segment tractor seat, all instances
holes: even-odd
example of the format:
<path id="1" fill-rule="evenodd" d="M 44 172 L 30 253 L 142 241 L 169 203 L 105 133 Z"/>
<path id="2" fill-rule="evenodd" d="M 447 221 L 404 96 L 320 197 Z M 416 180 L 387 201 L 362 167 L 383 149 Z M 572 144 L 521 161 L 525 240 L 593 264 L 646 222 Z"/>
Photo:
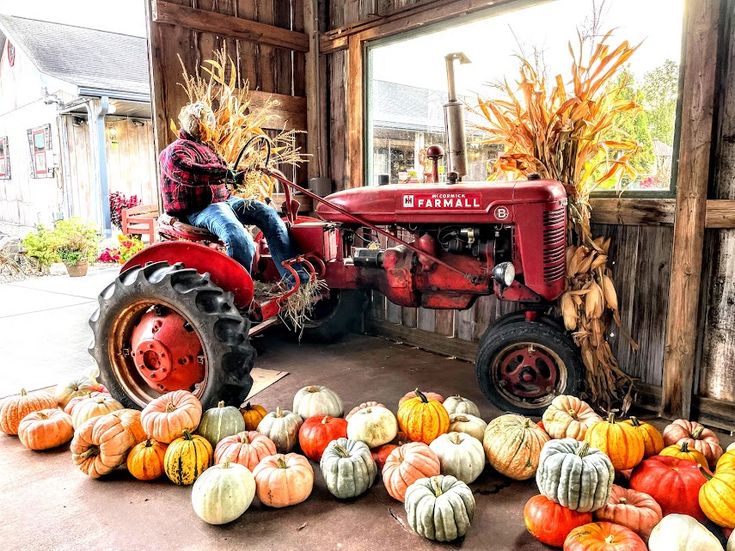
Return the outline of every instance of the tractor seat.
<path id="1" fill-rule="evenodd" d="M 184 240 L 198 242 L 205 244 L 211 243 L 223 246 L 217 237 L 206 229 L 184 223 L 177 218 L 167 214 L 162 214 L 158 220 L 158 231 L 162 240 Z"/>

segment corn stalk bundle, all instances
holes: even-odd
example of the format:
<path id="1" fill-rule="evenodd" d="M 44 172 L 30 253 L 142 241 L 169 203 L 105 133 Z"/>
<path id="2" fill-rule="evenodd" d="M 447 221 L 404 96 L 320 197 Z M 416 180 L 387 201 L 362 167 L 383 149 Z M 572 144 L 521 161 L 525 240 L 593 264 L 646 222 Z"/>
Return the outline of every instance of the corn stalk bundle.
<path id="1" fill-rule="evenodd" d="M 565 185 L 568 196 L 568 215 L 571 223 L 567 251 L 567 290 L 561 298 L 561 308 L 566 328 L 572 332 L 586 369 L 586 381 L 592 400 L 609 409 L 615 403 L 627 409 L 631 399 L 634 381 L 620 368 L 607 339 L 611 322 L 621 323 L 612 271 L 608 265 L 609 238 L 591 236 L 589 193 L 602 184 L 636 177 L 631 161 L 639 146 L 631 139 L 607 139 L 613 129 L 616 116 L 640 108 L 635 102 L 622 99 L 621 91 L 614 85 L 613 77 L 638 48 L 624 41 L 613 48 L 609 43 L 611 36 L 610 31 L 590 49 L 580 34 L 577 48 L 568 44 L 572 60 L 570 77 L 566 82 L 560 74 L 549 85 L 545 76 L 528 60 L 520 56 L 519 79 L 515 87 L 506 82 L 499 85 L 501 98 L 489 100 L 478 99 L 478 111 L 489 124 L 478 127 L 488 133 L 487 143 L 504 145 L 506 149 L 494 163 L 491 178 L 524 177 L 536 172 L 543 178 L 557 180 Z"/>

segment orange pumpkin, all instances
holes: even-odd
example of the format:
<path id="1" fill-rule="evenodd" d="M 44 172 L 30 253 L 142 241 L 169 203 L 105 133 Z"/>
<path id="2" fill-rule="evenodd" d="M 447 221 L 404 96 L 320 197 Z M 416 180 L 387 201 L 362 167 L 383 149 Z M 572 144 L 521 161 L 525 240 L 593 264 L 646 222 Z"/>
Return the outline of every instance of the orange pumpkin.
<path id="1" fill-rule="evenodd" d="M 598 522 L 581 526 L 571 531 L 564 542 L 563 551 L 647 551 L 647 546 L 635 532 L 623 526 L 609 522 Z"/>
<path id="2" fill-rule="evenodd" d="M 176 390 L 155 399 L 144 408 L 141 415 L 141 420 L 144 431 L 150 437 L 160 442 L 169 443 L 183 435 L 185 431 L 192 432 L 198 427 L 202 414 L 202 406 L 198 399 L 190 392 L 183 390 Z"/>
<path id="3" fill-rule="evenodd" d="M 102 416 L 91 418 L 80 426 L 76 431 L 70 447 L 74 463 L 86 474 L 93 478 L 98 478 L 110 472 L 125 462 L 128 452 L 135 443 L 131 432 L 124 426 L 120 417 L 113 414 L 107 414 Z"/>
<path id="4" fill-rule="evenodd" d="M 584 440 L 588 427 L 603 420 L 587 403 L 574 396 L 560 395 L 556 397 L 545 411 L 542 418 L 543 428 L 552 438 L 573 438 L 577 440 Z"/>
<path id="5" fill-rule="evenodd" d="M 665 447 L 663 437 L 656 427 L 649 423 L 640 421 L 637 417 L 632 416 L 627 420 L 623 421 L 624 424 L 628 424 L 635 428 L 643 440 L 644 446 L 644 458 L 659 454 L 664 447 Z"/>
<path id="6" fill-rule="evenodd" d="M 701 469 L 707 481 L 700 487 L 698 498 L 699 504 L 706 517 L 720 526 L 731 529 L 735 528 L 735 470 L 717 470 L 714 475 L 709 475 L 705 469 Z"/>
<path id="7" fill-rule="evenodd" d="M 87 398 L 81 401 L 74 406 L 72 414 L 72 421 L 75 428 L 77 428 L 83 423 L 89 419 L 119 410 L 123 408 L 122 404 L 109 395 L 99 394 L 95 397 Z"/>
<path id="8" fill-rule="evenodd" d="M 143 429 L 141 419 L 141 412 L 133 409 L 120 409 L 111 413 L 120 419 L 123 425 L 131 434 L 136 444 L 144 441 L 148 439 L 147 435 Z"/>
<path id="9" fill-rule="evenodd" d="M 638 534 L 646 542 L 652 530 L 662 520 L 662 510 L 658 503 L 648 494 L 616 485 L 613 485 L 608 501 L 604 507 L 594 512 L 596 520 L 608 521 L 629 528 Z"/>
<path id="10" fill-rule="evenodd" d="M 413 441 L 418 441 L 429 444 L 440 435 L 447 432 L 450 424 L 448 413 L 439 400 L 431 399 L 416 389 L 417 396 L 406 400 L 399 406 L 397 417 L 399 428 Z"/>
<path id="11" fill-rule="evenodd" d="M 167 447 L 167 445 L 151 439 L 148 439 L 135 445 L 130 451 L 127 458 L 126 465 L 128 470 L 133 477 L 139 480 L 148 481 L 159 478 L 164 472 L 164 458 Z"/>
<path id="12" fill-rule="evenodd" d="M 254 405 L 249 402 L 244 406 L 240 410 L 244 420 L 246 431 L 255 431 L 259 423 L 267 415 L 267 410 L 262 405 L 254 404 Z"/>
<path id="13" fill-rule="evenodd" d="M 21 389 L 20 394 L 8 397 L 0 402 L 0 431 L 10 435 L 17 435 L 20 422 L 25 416 L 32 412 L 47 409 L 53 409 L 57 407 L 56 400 L 48 393 L 41 391 L 29 393 L 24 389 Z"/>
<path id="14" fill-rule="evenodd" d="M 21 442 L 25 447 L 34 450 L 42 450 L 54 448 L 67 443 L 72 439 L 74 432 L 70 416 L 57 408 L 52 408 L 33 412 L 25 416 L 21 421 L 18 428 L 18 435 Z"/>
<path id="15" fill-rule="evenodd" d="M 707 459 L 710 469 L 714 469 L 718 460 L 723 453 L 718 436 L 711 430 L 706 428 L 699 423 L 682 419 L 679 419 L 674 421 L 666 427 L 663 432 L 663 436 L 666 446 L 679 443 L 683 440 L 687 441 L 690 449 L 695 449 L 701 452 Z"/>
<path id="16" fill-rule="evenodd" d="M 308 460 L 303 456 L 293 453 L 278 454 L 265 457 L 254 469 L 253 474 L 256 484 L 257 495 L 262 503 L 267 506 L 279 508 L 297 504 L 302 502 L 308 498 L 313 488 L 314 475 L 313 470 Z"/>
<path id="17" fill-rule="evenodd" d="M 83 376 L 79 376 L 67 382 L 58 384 L 54 392 L 54 397 L 60 407 L 65 408 L 69 401 L 73 398 L 95 392 L 107 392 L 107 389 L 102 385 L 96 382 L 93 377 Z"/>
<path id="18" fill-rule="evenodd" d="M 730 471 L 735 472 L 735 448 L 730 449 L 722 455 L 718 461 L 716 467 L 716 471 L 722 471 L 726 470 Z"/>
<path id="19" fill-rule="evenodd" d="M 64 412 L 68 413 L 69 415 L 73 415 L 73 408 L 81 402 L 88 398 L 94 398 L 102 395 L 105 396 L 110 396 L 110 394 L 106 392 L 99 392 L 95 391 L 93 392 L 87 392 L 73 397 L 69 401 L 63 408 Z"/>
<path id="20" fill-rule="evenodd" d="M 263 458 L 277 453 L 276 447 L 273 441 L 266 436 L 256 431 L 245 431 L 234 435 L 223 438 L 217 445 L 214 451 L 214 462 L 218 464 L 228 461 L 241 464 L 252 471 Z"/>
<path id="21" fill-rule="evenodd" d="M 631 425 L 619 422 L 615 418 L 614 413 L 610 413 L 607 420 L 592 426 L 588 431 L 585 440 L 590 446 L 598 449 L 607 454 L 616 470 L 625 470 L 633 468 L 643 460 L 645 450 L 643 438 L 637 429 Z"/>
<path id="22" fill-rule="evenodd" d="M 435 400 L 441 403 L 445 402 L 444 401 L 444 397 L 440 394 L 434 392 L 420 391 L 417 387 L 416 389 L 405 394 L 399 401 L 399 407 L 406 401 L 410 399 L 419 397 L 419 393 L 423 394 L 430 400 Z"/>
<path id="23" fill-rule="evenodd" d="M 676 457 L 678 458 L 697 463 L 708 469 L 708 463 L 706 458 L 702 453 L 695 449 L 689 449 L 689 445 L 687 440 L 682 440 L 680 444 L 675 444 L 666 447 L 661 451 L 659 455 L 664 456 Z"/>
<path id="24" fill-rule="evenodd" d="M 394 449 L 388 456 L 382 471 L 382 476 L 385 487 L 390 496 L 399 501 L 403 502 L 407 488 L 418 479 L 432 477 L 440 474 L 440 462 L 438 456 L 423 442 L 412 442 Z"/>

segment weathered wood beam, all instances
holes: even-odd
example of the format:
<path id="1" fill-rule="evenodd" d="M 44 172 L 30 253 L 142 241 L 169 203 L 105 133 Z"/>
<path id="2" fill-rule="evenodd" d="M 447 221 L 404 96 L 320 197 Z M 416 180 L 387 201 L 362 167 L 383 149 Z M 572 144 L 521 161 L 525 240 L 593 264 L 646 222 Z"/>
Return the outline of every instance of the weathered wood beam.
<path id="1" fill-rule="evenodd" d="M 318 0 L 304 0 L 304 29 L 309 41 L 309 50 L 305 55 L 305 74 L 307 109 L 307 153 L 311 156 L 308 165 L 308 174 L 309 178 L 326 176 L 328 146 L 326 142 L 326 119 L 325 115 L 327 111 L 324 91 L 327 85 L 326 64 L 326 59 L 321 56 L 319 49 L 318 16 Z"/>
<path id="2" fill-rule="evenodd" d="M 304 52 L 308 51 L 309 45 L 306 34 L 221 13 L 182 6 L 161 0 L 153 0 L 151 4 L 152 20 L 157 23 L 163 23 L 175 25 L 189 29 L 212 33 L 216 35 L 245 40 L 267 45 Z"/>
<path id="3" fill-rule="evenodd" d="M 251 104 L 255 107 L 261 107 L 270 99 L 276 102 L 271 112 L 273 116 L 269 123 L 268 129 L 275 130 L 280 130 L 284 128 L 303 131 L 307 130 L 307 98 L 300 96 L 294 96 L 257 91 L 250 91 Z"/>
<path id="4" fill-rule="evenodd" d="M 624 198 L 593 198 L 590 202 L 592 209 L 592 219 L 593 223 L 616 225 L 672 225 L 674 220 L 675 199 L 668 199 Z"/>
<path id="5" fill-rule="evenodd" d="M 348 140 L 347 148 L 349 173 L 348 178 L 349 187 L 358 187 L 364 184 L 363 179 L 363 152 L 364 124 L 363 93 L 364 79 L 362 54 L 363 50 L 363 45 L 358 35 L 352 35 L 349 39 L 347 80 Z"/>
<path id="6" fill-rule="evenodd" d="M 731 229 L 735 228 L 735 200 L 728 200 L 722 199 L 720 200 L 707 200 L 706 211 L 706 228 L 711 229 L 717 228 L 720 229 Z"/>
<path id="7" fill-rule="evenodd" d="M 718 36 L 719 0 L 688 0 L 686 4 L 685 41 L 683 68 L 682 104 L 680 130 L 680 142 L 671 277 L 666 332 L 661 412 L 664 416 L 688 418 L 691 412 L 697 337 L 698 318 L 706 212 L 707 191 L 709 178 L 717 68 L 714 61 L 717 57 Z"/>

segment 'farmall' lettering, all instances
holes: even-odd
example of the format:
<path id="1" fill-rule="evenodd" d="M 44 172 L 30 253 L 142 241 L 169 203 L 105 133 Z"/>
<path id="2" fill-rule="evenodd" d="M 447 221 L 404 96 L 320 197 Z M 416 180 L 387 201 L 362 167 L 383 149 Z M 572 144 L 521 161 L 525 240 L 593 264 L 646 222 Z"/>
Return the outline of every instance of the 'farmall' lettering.
<path id="1" fill-rule="evenodd" d="M 410 209 L 414 210 L 425 209 L 446 209 L 451 210 L 482 209 L 480 201 L 482 195 L 474 193 L 458 193 L 448 192 L 446 193 L 421 193 L 407 194 L 403 195 L 402 205 L 404 209 Z"/>

